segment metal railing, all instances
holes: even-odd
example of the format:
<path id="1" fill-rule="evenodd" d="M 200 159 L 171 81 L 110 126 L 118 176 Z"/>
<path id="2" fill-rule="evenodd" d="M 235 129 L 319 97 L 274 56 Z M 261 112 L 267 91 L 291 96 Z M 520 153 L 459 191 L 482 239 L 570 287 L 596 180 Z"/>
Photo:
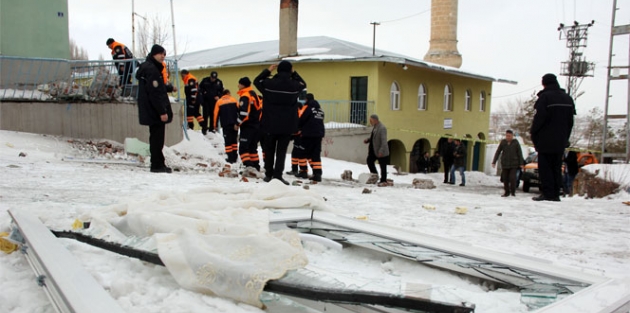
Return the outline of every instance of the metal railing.
<path id="1" fill-rule="evenodd" d="M 375 107 L 375 101 L 361 101 L 339 100 L 318 100 L 325 115 L 325 120 L 326 128 L 330 129 L 353 128 L 357 128 L 367 126 L 369 125 L 369 116 L 374 113 Z"/>
<path id="2" fill-rule="evenodd" d="M 93 102 L 104 101 L 136 101 L 138 88 L 135 73 L 139 64 L 145 60 L 141 59 L 96 61 L 92 60 L 73 60 L 17 57 L 0 55 L 0 101 L 89 101 Z M 177 62 L 172 60 L 165 60 L 172 82 L 177 70 Z"/>

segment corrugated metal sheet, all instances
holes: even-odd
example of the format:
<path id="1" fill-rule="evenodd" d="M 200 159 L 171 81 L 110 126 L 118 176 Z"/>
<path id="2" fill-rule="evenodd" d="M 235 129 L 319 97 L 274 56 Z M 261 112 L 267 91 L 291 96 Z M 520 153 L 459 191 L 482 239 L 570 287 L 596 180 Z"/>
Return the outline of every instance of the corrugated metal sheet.
<path id="1" fill-rule="evenodd" d="M 459 69 L 428 62 L 403 55 L 378 49 L 372 55 L 372 47 L 365 46 L 334 38 L 323 36 L 298 38 L 298 56 L 283 58 L 297 62 L 354 62 L 358 61 L 387 62 L 431 69 L 456 75 L 497 82 L 516 84 L 516 82 L 465 71 Z M 210 49 L 183 54 L 179 60 L 178 64 L 180 68 L 189 69 L 228 67 L 262 64 L 269 64 L 279 61 L 278 54 L 279 44 L 278 40 L 241 44 Z"/>

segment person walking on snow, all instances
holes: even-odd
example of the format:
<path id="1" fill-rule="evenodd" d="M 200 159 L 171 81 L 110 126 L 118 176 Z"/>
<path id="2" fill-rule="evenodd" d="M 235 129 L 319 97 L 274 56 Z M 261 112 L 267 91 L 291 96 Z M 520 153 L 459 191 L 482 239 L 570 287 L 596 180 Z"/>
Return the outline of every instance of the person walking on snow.
<path id="1" fill-rule="evenodd" d="M 378 160 L 381 172 L 380 181 L 378 186 L 387 186 L 387 166 L 389 163 L 389 157 L 390 153 L 387 141 L 387 129 L 385 125 L 380 122 L 378 115 L 372 114 L 370 117 L 370 123 L 373 127 L 370 137 L 364 140 L 364 143 L 368 144 L 368 156 L 366 162 L 371 173 L 378 174 L 378 172 L 375 166 L 375 161 Z"/>
<path id="2" fill-rule="evenodd" d="M 517 170 L 524 166 L 524 160 L 522 156 L 522 152 L 521 147 L 518 141 L 514 139 L 514 135 L 512 130 L 506 130 L 506 138 L 501 141 L 495 154 L 492 163 L 492 167 L 495 168 L 497 160 L 501 157 L 501 180 L 504 185 L 504 193 L 501 197 L 515 196 L 517 174 Z"/>

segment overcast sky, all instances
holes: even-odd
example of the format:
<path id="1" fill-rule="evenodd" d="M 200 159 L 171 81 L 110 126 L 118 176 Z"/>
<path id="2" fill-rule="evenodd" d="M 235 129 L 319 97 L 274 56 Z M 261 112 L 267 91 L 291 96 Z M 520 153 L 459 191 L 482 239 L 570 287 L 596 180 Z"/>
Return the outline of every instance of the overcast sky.
<path id="1" fill-rule="evenodd" d="M 584 24 L 595 19 L 595 25 L 589 29 L 588 46 L 585 52 L 586 59 L 595 63 L 594 78 L 585 78 L 579 90 L 586 92 L 577 100 L 578 114 L 585 114 L 595 106 L 604 107 L 612 7 L 612 0 L 459 0 L 458 49 L 463 57 L 462 69 L 485 75 L 517 81 L 517 85 L 494 83 L 492 97 L 492 110 L 529 97 L 536 90 L 540 90 L 541 75 L 549 72 L 559 74 L 561 61 L 568 61 L 569 51 L 564 41 L 559 40 L 558 24 L 562 22 L 568 25 L 575 20 Z M 428 50 L 430 35 L 430 0 L 301 0 L 299 4 L 298 37 L 327 36 L 372 46 L 372 21 L 382 22 L 376 32 L 376 48 L 403 54 L 421 60 Z M 234 44 L 278 39 L 279 0 L 173 0 L 178 54 Z M 97 59 L 101 53 L 107 60 L 111 55 L 104 42 L 110 37 L 131 47 L 132 43 L 131 19 L 132 5 L 131 0 L 69 0 L 70 37 L 87 50 L 91 59 Z M 146 17 L 160 16 L 170 29 L 171 23 L 170 0 L 135 0 L 135 12 Z M 611 114 L 626 114 L 628 93 L 626 79 L 611 83 Z M 615 38 L 613 65 L 628 65 L 630 43 L 627 35 Z M 630 24 L 630 0 L 618 0 L 616 25 Z M 173 55 L 172 39 L 166 47 L 168 54 Z M 566 87 L 566 77 L 559 77 L 561 87 Z"/>

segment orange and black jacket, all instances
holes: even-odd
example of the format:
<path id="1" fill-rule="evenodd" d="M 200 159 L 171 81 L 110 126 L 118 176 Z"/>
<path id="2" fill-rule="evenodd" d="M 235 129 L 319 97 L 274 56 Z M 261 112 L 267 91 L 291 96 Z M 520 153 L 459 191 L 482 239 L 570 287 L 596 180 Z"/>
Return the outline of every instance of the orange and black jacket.
<path id="1" fill-rule="evenodd" d="M 173 92 L 173 86 L 169 81 L 169 76 L 166 62 L 162 62 L 163 67 L 162 71 L 162 75 L 167 92 Z"/>
<path id="2" fill-rule="evenodd" d="M 239 115 L 239 109 L 237 100 L 229 94 L 223 96 L 216 102 L 214 112 L 214 124 L 213 126 L 216 130 L 219 119 L 223 128 L 229 127 L 233 127 L 233 125 L 237 124 L 237 120 Z"/>
<path id="3" fill-rule="evenodd" d="M 323 138 L 325 136 L 324 113 L 319 104 L 316 100 L 312 100 L 307 102 L 298 112 L 299 116 L 299 121 L 298 126 L 302 137 L 319 137 Z"/>
<path id="4" fill-rule="evenodd" d="M 113 60 L 133 59 L 134 57 L 132 53 L 126 46 L 121 43 L 115 41 L 115 42 L 112 43 L 111 49 L 111 53 Z"/>
<path id="5" fill-rule="evenodd" d="M 197 80 L 192 74 L 188 73 L 183 78 L 185 89 L 184 87 L 185 92 L 186 100 L 187 105 L 192 105 L 197 103 L 198 86 L 197 81 Z"/>
<path id="6" fill-rule="evenodd" d="M 238 91 L 239 99 L 239 114 L 237 120 L 237 124 L 241 127 L 253 127 L 258 128 L 260 124 L 260 120 L 262 111 L 262 102 L 251 86 L 242 89 Z"/>

